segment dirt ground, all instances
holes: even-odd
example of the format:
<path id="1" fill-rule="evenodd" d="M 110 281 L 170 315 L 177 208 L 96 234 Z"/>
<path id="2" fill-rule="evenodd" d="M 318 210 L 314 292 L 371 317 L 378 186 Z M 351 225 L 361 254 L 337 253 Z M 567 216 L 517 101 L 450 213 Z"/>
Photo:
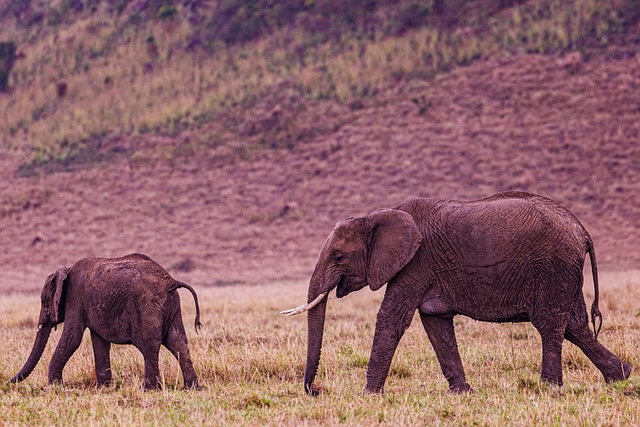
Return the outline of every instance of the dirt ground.
<path id="1" fill-rule="evenodd" d="M 57 172 L 39 171 L 39 176 L 19 177 L 17 172 L 20 156 L 0 153 L 0 289 L 11 291 L 39 291 L 48 273 L 85 256 L 119 256 L 133 251 L 145 253 L 169 268 L 175 277 L 199 286 L 265 282 L 276 279 L 308 279 L 322 244 L 336 221 L 400 202 L 411 196 L 469 200 L 511 188 L 534 192 L 559 200 L 578 216 L 594 238 L 600 269 L 613 270 L 639 269 L 640 215 L 640 58 L 612 50 L 586 59 L 576 53 L 561 58 L 535 55 L 487 59 L 427 81 L 399 81 L 361 103 L 350 105 L 303 98 L 292 83 L 283 82 L 264 100 L 252 106 L 240 106 L 214 124 L 173 137 L 147 136 L 113 137 L 99 143 L 95 150 L 114 154 L 110 160 Z"/>

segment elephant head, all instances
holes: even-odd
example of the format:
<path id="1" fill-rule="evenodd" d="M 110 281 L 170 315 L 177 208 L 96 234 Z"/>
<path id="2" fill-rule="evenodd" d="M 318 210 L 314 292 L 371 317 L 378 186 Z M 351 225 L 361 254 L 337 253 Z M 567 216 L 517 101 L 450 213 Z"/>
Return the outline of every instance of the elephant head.
<path id="1" fill-rule="evenodd" d="M 68 269 L 62 265 L 52 274 L 47 277 L 41 295 L 41 309 L 38 324 L 40 328 L 44 325 L 49 325 L 54 326 L 64 321 L 64 314 L 61 315 L 60 305 L 64 283 L 68 273 Z M 65 311 L 62 308 L 62 313 Z"/>
<path id="2" fill-rule="evenodd" d="M 308 340 L 307 359 L 304 377 L 304 386 L 307 394 L 318 395 L 312 385 L 319 365 L 328 293 L 335 288 L 337 297 L 341 298 L 368 285 L 374 291 L 379 289 L 408 264 L 415 254 L 422 240 L 422 236 L 413 219 L 408 213 L 394 209 L 383 209 L 374 212 L 365 217 L 353 218 L 337 223 L 322 248 L 308 288 L 308 304 L 281 313 L 291 315 L 308 311 Z"/>
<path id="3" fill-rule="evenodd" d="M 9 381 L 13 383 L 20 382 L 29 376 L 37 364 L 46 346 L 52 328 L 58 324 L 64 322 L 64 308 L 60 309 L 60 305 L 62 297 L 63 285 L 69 270 L 65 267 L 59 267 L 56 272 L 48 276 L 45 282 L 41 295 L 41 309 L 38 324 L 38 331 L 30 354 L 22 369 Z"/>

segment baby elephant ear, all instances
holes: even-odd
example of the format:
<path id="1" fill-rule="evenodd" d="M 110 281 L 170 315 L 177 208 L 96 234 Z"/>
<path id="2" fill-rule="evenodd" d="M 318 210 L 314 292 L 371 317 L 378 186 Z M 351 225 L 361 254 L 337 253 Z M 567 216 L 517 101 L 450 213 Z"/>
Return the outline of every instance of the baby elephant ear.
<path id="1" fill-rule="evenodd" d="M 61 298 L 63 288 L 63 284 L 68 274 L 68 270 L 65 266 L 60 266 L 53 275 L 52 285 L 51 285 L 54 289 L 53 307 L 54 313 L 54 323 L 59 323 L 59 306 Z"/>
<path id="2" fill-rule="evenodd" d="M 383 209 L 371 213 L 368 218 L 372 233 L 369 249 L 369 263 L 367 275 L 368 284 L 373 291 L 377 290 L 394 277 L 414 256 L 422 240 L 422 236 L 413 218 L 406 212 L 394 209 Z"/>

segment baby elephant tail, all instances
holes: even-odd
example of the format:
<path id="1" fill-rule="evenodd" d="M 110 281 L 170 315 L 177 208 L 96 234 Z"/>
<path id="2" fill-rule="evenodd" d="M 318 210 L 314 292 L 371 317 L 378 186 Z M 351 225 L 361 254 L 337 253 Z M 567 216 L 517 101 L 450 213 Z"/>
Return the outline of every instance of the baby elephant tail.
<path id="1" fill-rule="evenodd" d="M 194 289 L 189 285 L 185 283 L 176 280 L 174 284 L 174 289 L 185 288 L 189 290 L 193 296 L 195 303 L 196 311 L 195 324 L 195 328 L 197 334 L 202 327 L 200 320 L 200 314 L 199 303 L 197 295 Z"/>

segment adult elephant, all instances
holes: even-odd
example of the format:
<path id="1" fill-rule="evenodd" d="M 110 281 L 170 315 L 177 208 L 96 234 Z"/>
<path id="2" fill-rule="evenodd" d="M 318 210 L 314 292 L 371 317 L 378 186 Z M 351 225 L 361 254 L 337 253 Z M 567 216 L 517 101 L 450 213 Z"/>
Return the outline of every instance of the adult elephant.
<path id="1" fill-rule="evenodd" d="M 46 279 L 41 296 L 41 307 L 36 338 L 31 352 L 24 366 L 10 381 L 15 383 L 26 379 L 37 364 L 43 352 L 53 327 L 64 322 L 64 329 L 49 365 L 48 374 L 48 383 L 61 382 L 63 369 L 69 359 L 79 346 L 86 328 L 90 328 L 98 386 L 111 382 L 110 349 L 111 343 L 122 344 L 134 344 L 143 355 L 145 364 L 144 384 L 145 390 L 162 386 L 158 363 L 160 346 L 164 345 L 178 360 L 182 371 L 185 387 L 199 388 L 197 377 L 190 357 L 187 339 L 182 319 L 178 288 L 186 288 L 192 293 L 196 306 L 195 331 L 201 327 L 197 295 L 190 286 L 172 278 L 166 270 L 146 255 L 132 254 L 120 258 L 87 258 L 79 260 L 70 268 L 60 267 Z"/>
<path id="2" fill-rule="evenodd" d="M 308 304 L 282 313 L 294 315 L 308 310 L 308 345 L 303 387 L 308 394 L 316 395 L 317 391 L 313 386 L 320 358 L 328 292 L 335 288 L 339 299 L 368 285 L 374 292 L 388 282 L 384 298 L 378 313 L 373 344 L 367 371 L 366 392 L 381 393 L 395 350 L 417 309 L 451 391 L 462 392 L 472 390 L 466 380 L 455 337 L 453 316 L 461 314 L 477 320 L 493 322 L 531 322 L 542 337 L 542 381 L 562 385 L 561 351 L 564 337 L 577 345 L 602 373 L 606 381 L 627 379 L 631 371 L 630 365 L 622 361 L 597 341 L 596 319 L 602 320 L 598 305 L 599 294 L 595 254 L 591 238 L 577 218 L 561 205 L 547 198 L 524 192 L 503 192 L 481 200 L 467 202 L 426 199 L 411 199 L 393 208 L 378 210 L 364 217 L 353 218 L 337 223 L 321 250 L 308 290 Z M 582 270 L 587 252 L 591 259 L 595 296 L 591 311 L 595 334 L 590 331 L 582 288 L 583 282 Z"/>

